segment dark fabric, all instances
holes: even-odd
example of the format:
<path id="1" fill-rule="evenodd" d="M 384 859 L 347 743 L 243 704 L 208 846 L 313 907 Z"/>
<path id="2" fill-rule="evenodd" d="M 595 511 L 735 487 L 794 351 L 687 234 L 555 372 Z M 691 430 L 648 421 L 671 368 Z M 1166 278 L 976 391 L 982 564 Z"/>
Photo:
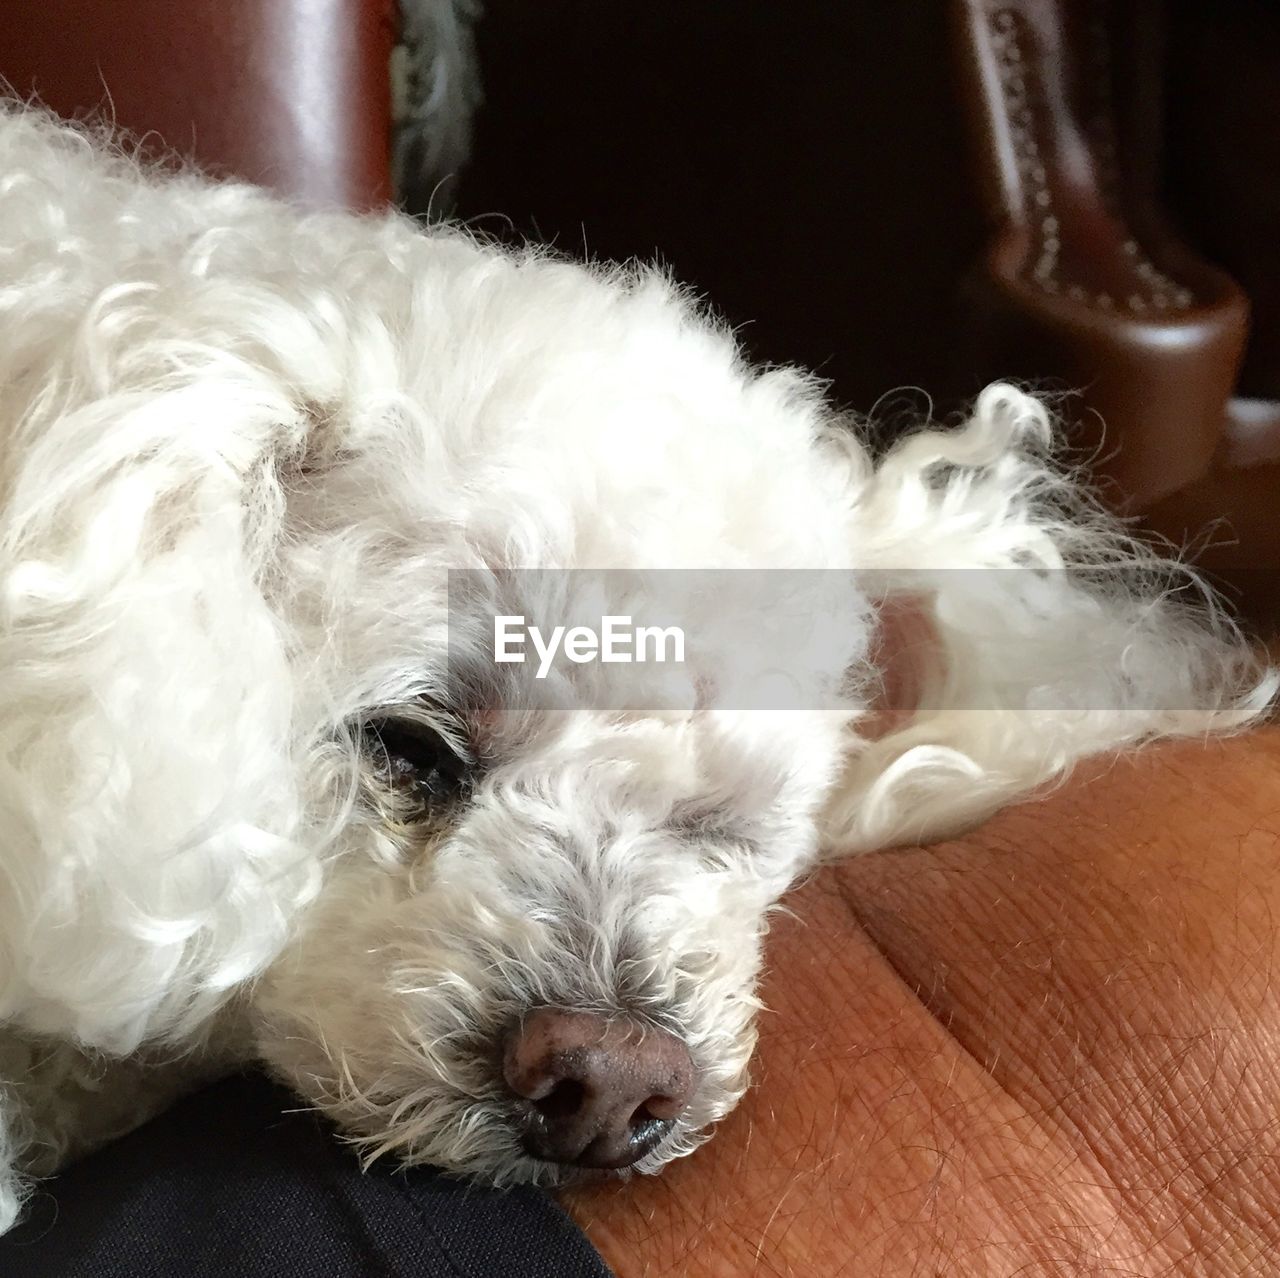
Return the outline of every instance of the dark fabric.
<path id="1" fill-rule="evenodd" d="M 40 1189 L 21 1225 L 0 1241 L 0 1275 L 9 1278 L 476 1278 L 609 1278 L 609 1272 L 580 1231 L 550 1198 L 529 1188 L 500 1193 L 453 1181 L 429 1170 L 360 1169 L 354 1156 L 316 1116 L 298 1110 L 292 1095 L 257 1076 L 232 1078 L 189 1099 L 133 1134 L 82 1161 Z"/>

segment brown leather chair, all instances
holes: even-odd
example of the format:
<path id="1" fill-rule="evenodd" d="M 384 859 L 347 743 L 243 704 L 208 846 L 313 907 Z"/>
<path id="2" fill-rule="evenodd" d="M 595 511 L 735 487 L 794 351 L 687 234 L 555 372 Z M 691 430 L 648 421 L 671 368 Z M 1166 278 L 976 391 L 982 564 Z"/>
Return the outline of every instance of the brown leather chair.
<path id="1" fill-rule="evenodd" d="M 1273 251 L 1276 228 L 1250 234 L 1257 180 L 1280 149 L 1273 105 L 1241 119 L 1234 104 L 1255 94 L 1262 60 L 1280 71 L 1280 45 L 1241 19 L 1247 3 L 1193 9 L 1140 0 L 954 0 L 953 14 L 959 75 L 969 97 L 973 151 L 981 177 L 991 234 L 971 291 L 978 362 L 993 375 L 1053 378 L 1082 389 L 1075 408 L 1082 443 L 1093 447 L 1106 494 L 1126 513 L 1143 512 L 1145 526 L 1184 543 L 1218 520 L 1222 526 L 1199 558 L 1240 590 L 1253 611 L 1273 616 L 1280 602 L 1274 570 L 1280 567 L 1280 342 L 1280 267 Z M 1174 199 L 1215 210 L 1208 234 L 1195 249 L 1171 229 L 1170 194 L 1160 183 L 1161 162 L 1192 147 L 1235 153 L 1219 163 L 1216 190 L 1199 189 L 1185 167 Z M 1198 79 L 1201 98 L 1178 118 L 1177 148 L 1168 147 L 1164 105 L 1170 76 Z M 1201 246 L 1218 247 L 1230 239 L 1247 289 L 1210 260 Z M 1202 122 L 1235 113 L 1238 127 L 1225 135 Z M 1234 65 L 1242 69 L 1235 83 L 1224 71 Z"/>
<path id="2" fill-rule="evenodd" d="M 0 74 L 20 96 L 34 95 L 65 116 L 103 115 L 159 148 L 194 156 L 211 171 L 241 176 L 312 204 L 371 208 L 390 199 L 391 99 L 389 61 L 397 27 L 396 0 L 93 0 L 44 0 L 7 5 L 0 27 Z"/>

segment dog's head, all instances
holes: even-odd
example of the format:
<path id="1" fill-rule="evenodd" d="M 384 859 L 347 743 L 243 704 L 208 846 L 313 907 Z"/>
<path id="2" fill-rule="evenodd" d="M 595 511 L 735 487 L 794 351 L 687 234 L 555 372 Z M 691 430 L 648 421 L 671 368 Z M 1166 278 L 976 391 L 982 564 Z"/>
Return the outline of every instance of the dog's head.
<path id="1" fill-rule="evenodd" d="M 824 411 L 811 386 L 787 371 L 759 377 L 742 368 L 730 339 L 704 323 L 660 280 L 605 281 L 556 263 L 489 263 L 463 318 L 482 310 L 484 329 L 451 345 L 449 367 L 398 400 L 396 426 L 372 429 L 341 406 L 316 414 L 322 437 L 286 494 L 293 533 L 277 576 L 278 606 L 293 633 L 300 721 L 328 725 L 298 756 L 322 793 L 333 853 L 320 896 L 255 996 L 262 1052 L 280 1073 L 374 1151 L 492 1179 L 555 1181 L 574 1165 L 654 1168 L 691 1148 L 743 1092 L 751 1049 L 761 939 L 771 906 L 813 859 L 816 814 L 837 767 L 846 716 L 835 709 L 842 676 L 867 648 L 866 601 L 798 570 L 781 591 L 809 624 L 804 669 L 787 671 L 792 695 L 771 703 L 758 684 L 777 676 L 778 650 L 760 636 L 797 633 L 777 591 L 729 571 L 712 590 L 699 569 L 811 569 L 846 558 L 841 457 L 820 453 Z M 689 646 L 685 659 L 610 667 L 557 654 L 549 672 L 523 631 L 524 663 L 495 660 L 495 622 L 504 617 L 552 628 L 612 616 L 679 626 Z"/>

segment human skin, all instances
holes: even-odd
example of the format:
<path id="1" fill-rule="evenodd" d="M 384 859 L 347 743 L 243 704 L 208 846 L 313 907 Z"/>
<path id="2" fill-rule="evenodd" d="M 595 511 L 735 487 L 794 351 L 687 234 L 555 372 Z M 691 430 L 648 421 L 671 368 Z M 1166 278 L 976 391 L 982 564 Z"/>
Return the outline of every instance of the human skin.
<path id="1" fill-rule="evenodd" d="M 755 1086 L 709 1144 L 656 1177 L 578 1190 L 566 1203 L 620 1278 L 881 1275 L 1264 1275 L 1280 1266 L 1280 991 L 1272 977 L 1280 950 L 1280 727 L 1226 742 L 1165 745 L 1083 772 L 1054 794 L 1008 811 L 958 841 L 855 858 L 822 871 L 789 899 L 770 936 Z"/>

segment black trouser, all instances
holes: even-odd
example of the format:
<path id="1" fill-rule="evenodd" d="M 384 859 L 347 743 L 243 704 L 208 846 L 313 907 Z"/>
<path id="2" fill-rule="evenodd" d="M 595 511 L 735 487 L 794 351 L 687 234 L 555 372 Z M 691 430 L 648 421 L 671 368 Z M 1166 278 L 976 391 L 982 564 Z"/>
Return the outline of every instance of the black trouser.
<path id="1" fill-rule="evenodd" d="M 508 1278 L 608 1278 L 608 1271 L 584 1236 L 552 1199 L 527 1187 L 502 1193 L 454 1181 L 428 1170 L 359 1169 L 356 1158 L 315 1115 L 299 1111 L 290 1094 L 254 1075 L 227 1080 L 187 1100 L 124 1139 L 90 1156 L 39 1188 L 18 1228 L 0 1239 L 0 1275 L 8 1278 Z"/>

